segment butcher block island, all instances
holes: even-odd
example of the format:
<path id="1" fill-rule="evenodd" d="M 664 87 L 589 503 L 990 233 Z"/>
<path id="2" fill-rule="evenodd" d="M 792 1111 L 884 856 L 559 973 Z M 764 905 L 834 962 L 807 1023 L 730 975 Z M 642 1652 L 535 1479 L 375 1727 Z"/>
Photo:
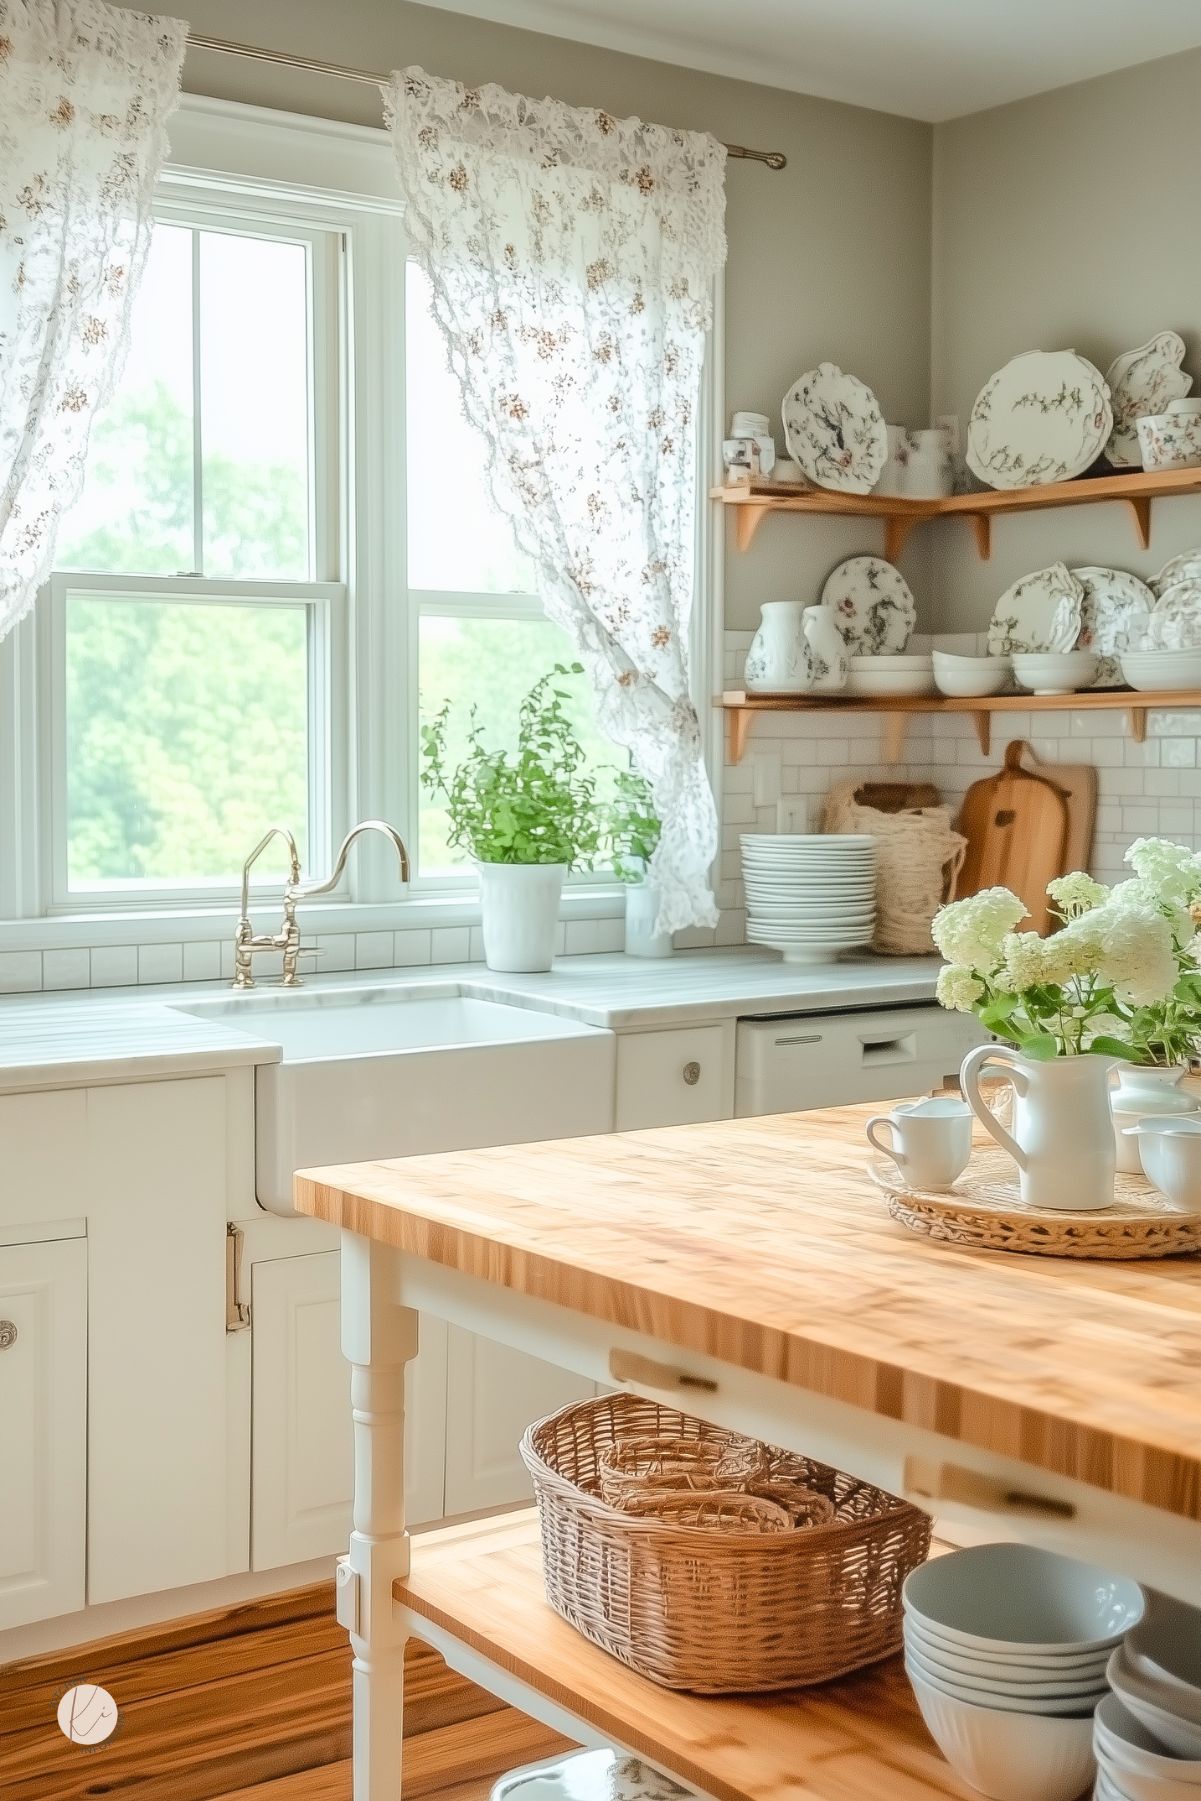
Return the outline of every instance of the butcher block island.
<path id="1" fill-rule="evenodd" d="M 718 1801 L 869 1801 L 971 1796 L 938 1754 L 919 1719 L 899 1658 L 830 1684 L 770 1696 L 700 1698 L 655 1686 L 582 1639 L 544 1601 L 534 1514 L 509 1514 L 408 1538 L 404 1517 L 404 1364 L 416 1354 L 419 1312 L 445 1318 L 596 1380 L 830 1463 L 906 1498 L 976 1538 L 1024 1539 L 1085 1557 L 1194 1601 L 1201 1578 L 1201 1272 L 1193 1257 L 1124 1265 L 1026 1257 L 937 1245 L 893 1222 L 868 1174 L 864 1106 L 329 1168 L 296 1175 L 297 1208 L 343 1227 L 343 1349 L 350 1364 L 356 1471 L 354 1533 L 338 1576 L 339 1615 L 355 1646 L 355 1801 L 395 1801 L 400 1778 L 403 1648 L 407 1636 L 427 1638 L 462 1672 L 583 1744 L 619 1744 Z"/>

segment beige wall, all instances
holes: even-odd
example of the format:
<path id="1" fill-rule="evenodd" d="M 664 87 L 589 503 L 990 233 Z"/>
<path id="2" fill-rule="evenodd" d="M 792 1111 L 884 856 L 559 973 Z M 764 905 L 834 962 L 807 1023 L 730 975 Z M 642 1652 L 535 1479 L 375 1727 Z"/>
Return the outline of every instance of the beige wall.
<path id="1" fill-rule="evenodd" d="M 1030 348 L 1074 347 L 1105 370 L 1113 358 L 1168 326 L 1182 333 L 1201 392 L 1201 114 L 1201 50 L 1159 61 L 939 126 L 935 130 L 932 373 L 933 410 L 967 416 L 979 387 L 1006 358 Z M 1178 550 L 1201 541 L 1201 500 L 1177 499 L 1154 509 L 1152 550 L 1141 551 L 1126 510 L 1112 505 L 1026 515 L 994 524 L 992 561 L 978 562 L 967 532 L 944 523 L 934 539 L 935 628 L 972 630 L 985 624 L 997 596 L 1011 580 L 1054 559 L 1108 564 L 1150 574 Z"/>
<path id="2" fill-rule="evenodd" d="M 661 64 L 392 0 L 191 0 L 185 10 L 195 30 L 382 71 L 410 63 L 473 83 L 494 80 L 508 87 L 714 133 L 729 141 L 785 150 L 790 166 L 779 175 L 752 163 L 730 162 L 728 180 L 729 263 L 726 281 L 726 388 L 728 405 L 778 413 L 780 399 L 801 370 L 826 357 L 856 372 L 875 389 L 889 418 L 925 423 L 929 386 L 930 189 L 932 129 L 920 123 Z M 726 576 L 727 620 L 732 626 L 755 624 L 760 601 L 811 593 L 840 555 L 876 547 L 875 535 L 829 522 L 810 533 L 785 520 L 769 520 L 748 556 L 730 555 Z M 187 89 L 229 99 L 377 125 L 381 114 L 372 89 L 194 50 L 184 71 Z"/>

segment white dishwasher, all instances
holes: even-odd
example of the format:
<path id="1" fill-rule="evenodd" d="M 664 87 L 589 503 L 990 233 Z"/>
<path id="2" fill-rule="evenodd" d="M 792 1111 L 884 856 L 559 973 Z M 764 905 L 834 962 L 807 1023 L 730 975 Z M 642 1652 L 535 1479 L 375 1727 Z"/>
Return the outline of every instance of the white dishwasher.
<path id="1" fill-rule="evenodd" d="M 872 1010 L 849 1010 L 842 1013 L 741 1018 L 737 1023 L 735 1113 L 741 1117 L 867 1101 L 884 1101 L 925 1092 L 956 1072 L 968 1050 L 986 1036 L 972 1017 L 948 1012 L 933 1003 Z"/>

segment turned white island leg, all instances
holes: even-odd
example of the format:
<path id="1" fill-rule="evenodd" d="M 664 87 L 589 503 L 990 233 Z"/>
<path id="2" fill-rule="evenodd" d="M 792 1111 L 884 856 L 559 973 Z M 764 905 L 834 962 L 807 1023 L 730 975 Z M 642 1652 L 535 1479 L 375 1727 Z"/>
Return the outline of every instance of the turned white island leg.
<path id="1" fill-rule="evenodd" d="M 392 1583 L 409 1572 L 409 1542 L 405 1527 L 404 1474 L 404 1365 L 417 1354 L 417 1314 L 393 1301 L 398 1252 L 354 1234 L 343 1231 L 341 1258 L 342 1350 L 351 1365 L 351 1399 L 354 1435 L 354 1491 L 353 1526 L 348 1555 L 339 1561 L 337 1581 L 338 1618 L 350 1633 L 353 1652 L 353 1801 L 400 1801 L 403 1732 L 403 1682 L 405 1638 L 392 1597 Z"/>

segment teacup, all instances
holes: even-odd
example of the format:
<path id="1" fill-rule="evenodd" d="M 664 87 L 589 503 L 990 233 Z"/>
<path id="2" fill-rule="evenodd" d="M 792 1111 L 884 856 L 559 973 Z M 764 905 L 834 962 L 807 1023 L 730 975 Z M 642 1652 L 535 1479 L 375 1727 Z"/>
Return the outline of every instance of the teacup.
<path id="1" fill-rule="evenodd" d="M 896 1163 L 909 1189 L 941 1192 L 950 1188 L 969 1163 L 971 1153 L 972 1113 L 964 1101 L 952 1096 L 936 1096 L 925 1100 L 896 1106 L 891 1113 L 873 1116 L 866 1124 L 866 1135 L 871 1145 Z M 887 1127 L 892 1143 L 885 1143 L 876 1135 L 877 1129 Z"/>

